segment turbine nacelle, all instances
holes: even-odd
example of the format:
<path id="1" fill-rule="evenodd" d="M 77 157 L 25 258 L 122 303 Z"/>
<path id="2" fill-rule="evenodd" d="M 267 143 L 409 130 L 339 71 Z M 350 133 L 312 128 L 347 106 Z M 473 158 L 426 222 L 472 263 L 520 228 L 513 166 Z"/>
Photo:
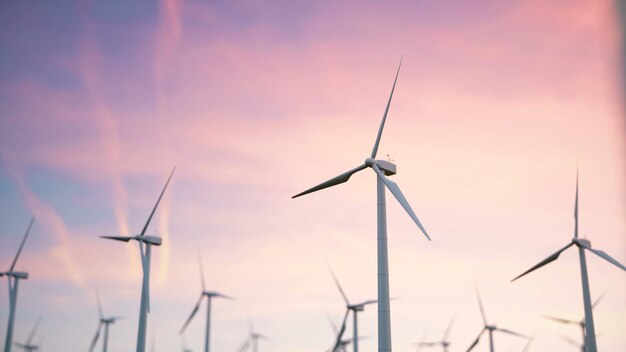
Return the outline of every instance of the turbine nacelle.
<path id="1" fill-rule="evenodd" d="M 581 246 L 589 249 L 591 248 L 591 244 L 589 240 L 585 239 L 574 238 L 573 240 L 572 238 L 572 243 L 578 245 L 576 246 Z"/>
<path id="2" fill-rule="evenodd" d="M 18 272 L 15 271 L 11 272 L 6 272 L 0 273 L 0 277 L 5 275 L 11 277 L 13 277 L 17 279 L 28 279 L 29 275 L 27 272 Z"/>
<path id="3" fill-rule="evenodd" d="M 367 167 L 373 168 L 374 165 L 378 166 L 378 167 L 386 176 L 390 176 L 396 174 L 397 172 L 397 168 L 395 164 L 391 162 L 384 160 L 375 160 L 372 158 L 367 158 L 364 163 Z"/>

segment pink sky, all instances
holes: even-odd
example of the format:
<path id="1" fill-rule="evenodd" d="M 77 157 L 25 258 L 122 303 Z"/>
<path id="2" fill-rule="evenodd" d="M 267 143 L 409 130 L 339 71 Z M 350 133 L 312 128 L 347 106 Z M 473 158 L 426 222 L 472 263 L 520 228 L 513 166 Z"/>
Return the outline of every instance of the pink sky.
<path id="1" fill-rule="evenodd" d="M 360 3 L 216 2 L 171 1 L 150 5 L 122 5 L 63 2 L 58 6 L 12 3 L 0 5 L 0 222 L 0 265 L 8 266 L 31 215 L 38 220 L 18 265 L 32 275 L 20 288 L 15 339 L 24 339 L 37 315 L 42 314 L 46 351 L 83 351 L 88 345 L 97 323 L 94 293 L 98 286 L 107 312 L 127 317 L 111 328 L 111 350 L 128 350 L 135 342 L 141 272 L 136 246 L 104 241 L 98 235 L 136 233 L 142 226 L 172 166 L 178 169 L 149 231 L 165 238 L 153 259 L 151 328 L 156 324 L 158 350 L 176 350 L 182 345 L 178 332 L 199 294 L 197 251 L 202 252 L 208 286 L 238 299 L 214 302 L 213 351 L 234 350 L 246 335 L 248 314 L 253 316 L 257 330 L 273 338 L 262 351 L 319 351 L 328 349 L 334 337 L 325 316 L 340 320 L 344 307 L 325 265 L 331 263 L 349 297 L 357 301 L 376 297 L 375 179 L 369 170 L 354 176 L 349 183 L 292 201 L 291 196 L 357 165 L 369 155 L 400 56 L 405 58 L 378 154 L 382 159 L 388 154 L 398 165 L 397 181 L 434 241 L 428 243 L 397 203 L 388 194 L 388 220 L 391 290 L 393 350 L 408 351 L 426 330 L 430 339 L 441 335 L 452 315 L 457 317 L 450 337 L 453 350 L 466 350 L 481 327 L 472 282 L 480 285 L 489 321 L 537 338 L 530 351 L 566 351 L 570 347 L 558 337 L 558 332 L 579 340 L 579 331 L 544 320 L 542 313 L 578 319 L 583 316 L 579 271 L 575 252 L 566 252 L 558 261 L 512 284 L 509 280 L 566 244 L 572 237 L 576 164 L 580 166 L 580 232 L 621 262 L 626 262 L 625 125 L 616 4 L 610 1 L 512 1 Z M 592 295 L 607 294 L 594 312 L 599 350 L 625 351 L 626 281 L 623 271 L 594 256 L 588 256 Z M 376 306 L 359 316 L 363 351 L 376 349 Z M 202 346 L 203 313 L 187 328 L 187 345 L 197 351 Z M 499 350 L 521 351 L 525 342 L 504 336 L 495 338 Z M 7 290 L 0 290 L 0 337 L 6 329 Z"/>

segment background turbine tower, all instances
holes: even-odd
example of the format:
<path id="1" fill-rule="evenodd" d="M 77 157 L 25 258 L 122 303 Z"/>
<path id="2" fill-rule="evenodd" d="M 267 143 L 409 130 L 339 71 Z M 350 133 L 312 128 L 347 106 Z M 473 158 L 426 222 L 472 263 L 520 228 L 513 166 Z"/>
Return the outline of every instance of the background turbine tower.
<path id="1" fill-rule="evenodd" d="M 28 352 L 35 351 L 39 350 L 41 344 L 38 345 L 32 344 L 32 341 L 39 325 L 41 321 L 41 317 L 39 317 L 35 323 L 27 340 L 24 344 L 19 343 L 15 342 L 15 345 Z"/>
<path id="2" fill-rule="evenodd" d="M 498 326 L 488 324 L 480 295 L 476 288 L 476 293 L 481 314 L 483 322 L 483 328 L 477 337 L 467 350 L 466 352 L 471 351 L 478 343 L 482 334 L 487 330 L 489 334 L 490 352 L 495 352 L 493 337 L 493 332 L 497 331 L 516 336 L 524 338 L 529 339 L 529 337 L 512 331 L 507 329 L 501 328 L 496 327 Z"/>
<path id="3" fill-rule="evenodd" d="M 108 341 L 109 325 L 113 324 L 118 320 L 122 318 L 121 316 L 105 317 L 104 315 L 100 297 L 98 294 L 98 299 L 99 321 L 98 326 L 94 337 L 92 340 L 89 350 L 89 352 L 93 351 L 98 340 L 102 329 L 104 327 L 103 348 L 103 352 L 107 352 L 108 348 Z"/>
<path id="4" fill-rule="evenodd" d="M 370 300 L 366 301 L 356 304 L 350 304 L 350 303 L 332 269 L 329 266 L 329 269 L 338 288 L 346 304 L 346 314 L 343 321 L 342 325 L 337 336 L 333 351 L 336 351 L 340 346 L 342 342 L 341 338 L 344 332 L 348 314 L 351 310 L 353 314 L 353 351 L 358 352 L 358 341 L 359 337 L 358 332 L 358 327 L 357 316 L 358 312 L 363 311 L 366 305 L 378 302 L 375 300 Z"/>
<path id="5" fill-rule="evenodd" d="M 16 313 L 16 308 L 19 279 L 28 279 L 28 272 L 22 272 L 14 271 L 15 266 L 27 238 L 34 222 L 34 218 L 32 218 L 14 259 L 8 271 L 4 272 L 0 272 L 0 277 L 7 276 L 9 288 L 9 318 L 4 349 L 5 352 L 10 352 L 12 345 L 15 315 Z"/>
<path id="6" fill-rule="evenodd" d="M 378 350 L 386 352 L 391 350 L 390 306 L 389 301 L 389 285 L 387 239 L 386 220 L 385 187 L 387 187 L 424 234 L 430 241 L 430 238 L 396 183 L 385 177 L 396 174 L 396 165 L 388 161 L 380 160 L 375 160 L 387 116 L 400 69 L 402 61 L 401 59 L 394 81 L 389 99 L 387 103 L 371 155 L 360 165 L 355 168 L 294 196 L 293 198 L 346 182 L 355 173 L 369 167 L 377 174 L 377 252 L 378 262 L 377 267 L 378 289 Z"/>
<path id="7" fill-rule="evenodd" d="M 160 237 L 156 236 L 145 236 L 145 233 L 152 218 L 174 173 L 175 168 L 173 168 L 161 193 L 140 234 L 135 236 L 101 236 L 101 238 L 116 240 L 126 242 L 133 240 L 138 241 L 142 265 L 143 275 L 138 330 L 136 348 L 137 352 L 145 352 L 146 342 L 146 333 L 147 315 L 150 310 L 149 289 L 150 266 L 151 250 L 151 245 L 160 246 L 162 241 Z"/>
<path id="8" fill-rule="evenodd" d="M 595 329 L 594 325 L 590 290 L 587 269 L 585 253 L 585 249 L 588 250 L 625 271 L 626 267 L 610 256 L 602 250 L 593 249 L 589 240 L 585 239 L 579 239 L 578 234 L 578 171 L 577 169 L 575 202 L 574 211 L 575 226 L 574 233 L 574 237 L 569 244 L 562 248 L 512 280 L 513 281 L 557 259 L 563 251 L 574 245 L 578 246 L 579 254 L 579 261 L 580 265 L 585 317 L 585 324 L 586 334 L 585 343 L 588 352 L 597 352 L 595 333 Z"/>
<path id="9" fill-rule="evenodd" d="M 586 342 L 585 320 L 584 316 L 581 320 L 571 320 L 558 317 L 549 316 L 545 316 L 546 319 L 552 320 L 562 324 L 575 325 L 580 326 L 583 340 L 582 348 L 583 352 L 586 351 L 585 340 Z M 604 295 L 603 292 L 596 300 L 592 305 L 592 310 L 599 303 Z"/>
<path id="10" fill-rule="evenodd" d="M 426 342 L 420 342 L 415 344 L 419 347 L 426 347 L 441 346 L 444 352 L 448 352 L 448 348 L 450 344 L 448 340 L 448 336 L 453 323 L 454 319 L 451 319 L 447 327 L 441 340 L 440 341 Z"/>
<path id="11" fill-rule="evenodd" d="M 207 313 L 205 334 L 205 338 L 204 351 L 207 352 L 210 350 L 210 332 L 211 304 L 212 298 L 217 297 L 225 298 L 229 299 L 233 299 L 232 297 L 224 295 L 214 291 L 207 291 L 206 288 L 204 276 L 202 260 L 199 254 L 199 264 L 201 280 L 202 287 L 202 291 L 200 296 L 190 315 L 184 324 L 179 334 L 182 334 L 197 312 L 204 297 L 207 297 Z"/>

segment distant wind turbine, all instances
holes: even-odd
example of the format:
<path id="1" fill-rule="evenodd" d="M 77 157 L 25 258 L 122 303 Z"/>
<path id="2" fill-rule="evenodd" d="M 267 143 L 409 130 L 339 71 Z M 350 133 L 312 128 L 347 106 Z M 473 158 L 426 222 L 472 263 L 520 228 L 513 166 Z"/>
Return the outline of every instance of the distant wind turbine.
<path id="1" fill-rule="evenodd" d="M 543 316 L 547 319 L 563 324 L 572 325 L 578 325 L 581 329 L 583 343 L 582 346 L 583 352 L 586 351 L 585 343 L 586 339 L 585 324 L 585 320 L 584 316 L 581 320 L 571 320 L 558 317 L 550 316 Z M 601 300 L 604 294 L 600 295 L 592 305 L 592 311 L 596 306 Z"/>
<path id="2" fill-rule="evenodd" d="M 507 329 L 497 327 L 496 325 L 488 324 L 481 299 L 478 290 L 476 290 L 476 293 L 481 314 L 483 322 L 483 328 L 477 337 L 467 350 L 466 352 L 470 351 L 478 344 L 481 337 L 484 332 L 488 330 L 489 336 L 490 348 L 490 352 L 494 352 L 494 346 L 493 335 L 494 331 L 502 332 L 508 334 L 524 338 L 529 340 L 529 337 Z"/>
<path id="3" fill-rule="evenodd" d="M 123 317 L 119 316 L 105 317 L 103 311 L 100 295 L 97 295 L 98 301 L 99 321 L 97 329 L 90 346 L 89 352 L 93 352 L 96 345 L 102 330 L 104 327 L 103 346 L 103 352 L 107 352 L 108 348 L 109 325 L 114 324 L 118 320 Z"/>
<path id="4" fill-rule="evenodd" d="M 563 251 L 574 245 L 578 246 L 582 286 L 585 317 L 586 340 L 587 352 L 597 352 L 596 337 L 593 319 L 593 315 L 590 290 L 586 263 L 585 250 L 588 250 L 625 271 L 626 267 L 603 251 L 597 249 L 593 249 L 589 240 L 585 239 L 578 239 L 578 172 L 577 170 L 576 185 L 576 190 L 574 210 L 575 227 L 574 232 L 574 237 L 569 244 L 562 248 L 512 280 L 512 282 L 531 272 L 557 259 Z"/>
<path id="5" fill-rule="evenodd" d="M 450 344 L 448 340 L 449 333 L 451 329 L 454 319 L 451 319 L 445 331 L 443 336 L 440 341 L 422 342 L 415 344 L 419 347 L 428 347 L 441 346 L 444 352 L 448 352 L 448 348 Z"/>
<path id="6" fill-rule="evenodd" d="M 149 280 L 150 276 L 150 271 L 151 249 L 152 245 L 158 246 L 162 244 L 162 239 L 157 236 L 146 236 L 145 234 L 149 224 L 173 175 L 175 168 L 173 168 L 161 193 L 140 234 L 135 236 L 99 236 L 102 238 L 126 242 L 133 240 L 138 241 L 140 253 L 143 272 L 143 278 L 138 329 L 136 349 L 137 352 L 145 352 L 146 348 L 146 335 L 147 315 L 150 310 Z"/>
<path id="7" fill-rule="evenodd" d="M 359 338 L 358 331 L 358 323 L 357 316 L 358 312 L 364 311 L 365 306 L 371 304 L 376 303 L 378 300 L 368 300 L 360 303 L 354 304 L 350 303 L 332 269 L 329 267 L 331 273 L 335 283 L 343 299 L 346 304 L 346 313 L 342 324 L 336 339 L 333 351 L 336 351 L 340 346 L 342 341 L 341 339 L 345 330 L 347 318 L 350 311 L 352 311 L 353 317 L 353 351 L 358 352 L 358 342 Z"/>
<path id="8" fill-rule="evenodd" d="M 211 303 L 213 298 L 220 298 L 233 299 L 233 298 L 214 291 L 207 291 L 206 288 L 203 267 L 202 260 L 199 255 L 199 262 L 202 290 L 199 298 L 190 315 L 184 324 L 179 334 L 182 334 L 195 315 L 198 311 L 203 299 L 206 297 L 207 299 L 207 313 L 205 333 L 205 338 L 204 351 L 209 352 L 210 348 L 210 333 L 211 311 Z"/>
<path id="9" fill-rule="evenodd" d="M 377 174 L 377 257 L 378 263 L 377 267 L 378 289 L 378 351 L 391 351 L 390 305 L 389 300 L 389 284 L 386 215 L 385 188 L 386 186 L 427 238 L 431 240 L 425 229 L 420 222 L 406 199 L 397 184 L 385 177 L 396 174 L 396 165 L 391 162 L 383 160 L 375 160 L 387 116 L 400 69 L 402 60 L 397 71 L 388 102 L 385 109 L 372 152 L 364 163 L 344 173 L 292 197 L 294 198 L 346 182 L 355 173 L 369 167 Z"/>
<path id="10" fill-rule="evenodd" d="M 24 344 L 19 343 L 15 342 L 15 345 L 27 352 L 37 351 L 41 348 L 40 347 L 39 345 L 32 344 L 32 341 L 39 325 L 41 321 L 41 317 L 39 317 L 35 323 L 27 340 Z"/>
<path id="11" fill-rule="evenodd" d="M 249 319 L 249 333 L 246 339 L 241 345 L 238 350 L 238 352 L 243 352 L 247 351 L 251 346 L 253 352 L 258 352 L 258 340 L 269 340 L 269 337 L 259 333 L 255 330 L 251 319 Z"/>
<path id="12" fill-rule="evenodd" d="M 15 266 L 29 234 L 34 222 L 34 218 L 32 218 L 12 263 L 8 271 L 4 272 L 0 272 L 0 277 L 7 276 L 9 288 L 9 321 L 8 321 L 4 352 L 10 352 L 12 346 L 14 326 L 19 280 L 22 279 L 28 279 L 29 274 L 25 272 L 14 271 Z"/>

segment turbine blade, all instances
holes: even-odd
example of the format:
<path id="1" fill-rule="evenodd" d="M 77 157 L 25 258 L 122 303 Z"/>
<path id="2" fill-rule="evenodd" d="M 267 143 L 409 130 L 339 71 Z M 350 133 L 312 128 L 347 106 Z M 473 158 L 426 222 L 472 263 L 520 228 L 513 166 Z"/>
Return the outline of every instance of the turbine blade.
<path id="1" fill-rule="evenodd" d="M 572 242 L 551 255 L 534 266 L 528 270 L 511 280 L 512 281 L 514 281 L 531 272 L 557 259 L 563 251 L 572 246 L 574 243 Z"/>
<path id="2" fill-rule="evenodd" d="M 549 316 L 544 315 L 544 318 L 557 322 L 564 324 L 578 325 L 581 323 L 578 321 L 570 320 L 557 317 Z"/>
<path id="3" fill-rule="evenodd" d="M 200 297 L 197 302 L 192 311 L 190 315 L 184 324 L 179 333 L 182 334 L 185 330 L 188 325 L 191 321 L 199 309 L 201 302 L 204 296 L 204 294 L 201 294 Z"/>
<path id="4" fill-rule="evenodd" d="M 9 272 L 13 271 L 24 245 L 29 234 L 35 219 L 32 217 L 26 232 L 24 236 L 12 263 L 10 267 Z"/>
<path id="5" fill-rule="evenodd" d="M 109 239 L 120 241 L 127 242 L 131 240 L 135 239 L 135 237 L 129 236 L 100 236 L 100 238 Z"/>
<path id="6" fill-rule="evenodd" d="M 214 297 L 224 298 L 225 299 L 234 300 L 235 298 L 231 296 L 225 295 L 220 293 L 216 293 Z"/>
<path id="7" fill-rule="evenodd" d="M 363 164 L 342 174 L 311 188 L 296 195 L 292 196 L 292 199 L 310 193 L 327 188 L 333 186 L 343 183 L 347 182 L 352 175 L 353 174 L 366 168 L 367 166 Z"/>
<path id="8" fill-rule="evenodd" d="M 337 352 L 341 344 L 341 339 L 346 327 L 346 323 L 349 312 L 349 310 L 347 309 L 340 329 L 337 335 L 336 341 L 333 347 L 332 352 Z"/>
<path id="9" fill-rule="evenodd" d="M 327 314 L 327 318 L 332 329 L 335 334 L 337 334 L 337 328 L 333 320 L 332 319 L 329 314 Z"/>
<path id="10" fill-rule="evenodd" d="M 452 326 L 454 322 L 455 318 L 453 317 L 450 321 L 445 331 L 443 336 L 442 341 L 446 341 Z"/>
<path id="11" fill-rule="evenodd" d="M 626 267 L 616 260 L 610 256 L 605 252 L 601 250 L 594 249 L 584 243 L 579 243 L 586 249 L 587 249 L 593 253 L 609 262 L 623 270 L 626 271 Z"/>
<path id="12" fill-rule="evenodd" d="M 592 305 L 592 309 L 595 308 L 596 305 L 601 301 L 605 294 L 605 292 L 603 292 L 595 301 Z"/>
<path id="13" fill-rule="evenodd" d="M 530 337 L 522 352 L 527 352 L 533 340 L 533 337 Z"/>
<path id="14" fill-rule="evenodd" d="M 402 193 L 400 189 L 396 183 L 386 178 L 382 172 L 375 163 L 372 167 L 378 176 L 391 192 L 397 200 L 416 224 L 429 241 L 431 240 L 425 229 L 415 214 L 410 205 Z"/>
<path id="15" fill-rule="evenodd" d="M 251 338 L 251 336 L 247 336 L 246 338 L 241 344 L 238 350 L 238 352 L 243 352 L 247 350 L 250 344 Z"/>
<path id="16" fill-rule="evenodd" d="M 421 342 L 416 344 L 417 346 L 428 347 L 435 346 L 439 345 L 439 342 Z"/>
<path id="17" fill-rule="evenodd" d="M 397 71 L 392 88 L 386 107 L 379 129 L 375 143 L 371 154 L 371 158 L 374 159 L 376 156 L 381 138 L 384 127 L 389 109 L 392 99 L 398 77 L 402 62 L 402 58 L 401 59 Z"/>
<path id="18" fill-rule="evenodd" d="M 102 319 L 104 318 L 103 310 L 101 300 L 101 298 L 98 290 L 97 295 L 97 300 L 99 312 L 99 316 L 101 320 Z"/>
<path id="19" fill-rule="evenodd" d="M 488 322 L 487 324 L 486 314 L 485 314 L 483 305 L 481 297 L 477 287 L 475 285 L 475 289 L 479 306 L 480 311 L 484 326 L 487 326 Z"/>
<path id="20" fill-rule="evenodd" d="M 481 337 L 485 330 L 485 328 L 483 328 L 477 337 L 474 341 L 466 351 L 466 352 L 470 352 L 478 343 Z"/>
<path id="21" fill-rule="evenodd" d="M 563 340 L 574 346 L 575 346 L 579 348 L 584 345 L 568 337 L 563 335 L 564 334 L 559 333 L 559 337 Z"/>
<path id="22" fill-rule="evenodd" d="M 102 322 L 101 321 L 98 325 L 96 332 L 91 342 L 90 349 L 89 347 L 89 352 L 91 352 L 93 351 L 98 340 L 100 335 L 102 324 Z"/>
<path id="23" fill-rule="evenodd" d="M 41 316 L 40 316 L 35 323 L 27 340 L 26 344 L 29 345 L 30 345 L 33 339 L 36 332 L 41 321 Z"/>
<path id="24" fill-rule="evenodd" d="M 202 290 L 203 292 L 206 291 L 205 280 L 203 268 L 202 257 L 200 252 L 198 252 L 199 264 L 200 274 L 201 278 Z"/>
<path id="25" fill-rule="evenodd" d="M 574 209 L 575 227 L 574 237 L 577 239 L 578 237 L 578 195 L 579 193 L 578 188 L 579 181 L 578 183 L 579 175 L 578 168 L 577 166 L 576 185 L 575 205 Z"/>
<path id="26" fill-rule="evenodd" d="M 365 301 L 359 304 L 363 306 L 375 303 L 377 303 L 377 300 L 367 300 L 369 301 Z"/>
<path id="27" fill-rule="evenodd" d="M 523 335 L 519 333 L 512 331 L 508 329 L 502 328 L 497 328 L 496 330 L 501 332 L 516 336 L 529 339 L 529 337 L 525 335 Z"/>
<path id="28" fill-rule="evenodd" d="M 140 236 L 144 236 L 144 235 L 151 220 L 157 208 L 166 189 L 171 179 L 176 168 L 174 167 L 171 172 L 161 193 L 154 207 L 151 212 L 149 217 L 140 234 Z"/>
<path id="29" fill-rule="evenodd" d="M 328 267 L 330 272 L 338 289 L 346 304 L 347 305 L 349 305 L 350 304 L 338 280 L 331 267 L 329 265 Z"/>

